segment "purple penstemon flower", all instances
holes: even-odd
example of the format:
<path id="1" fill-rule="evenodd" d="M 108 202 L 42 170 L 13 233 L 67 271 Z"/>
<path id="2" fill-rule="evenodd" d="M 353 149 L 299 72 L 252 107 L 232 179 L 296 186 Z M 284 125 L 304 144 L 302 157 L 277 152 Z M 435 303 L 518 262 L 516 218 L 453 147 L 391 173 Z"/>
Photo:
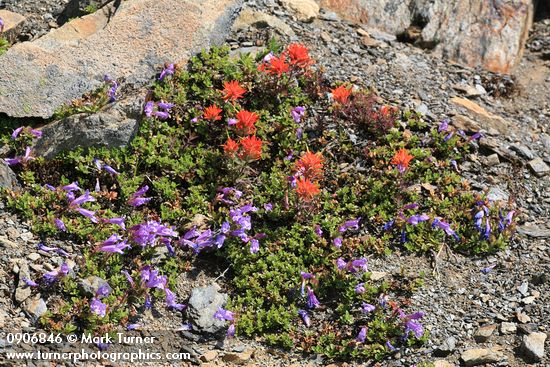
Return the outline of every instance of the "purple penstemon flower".
<path id="1" fill-rule="evenodd" d="M 43 134 L 44 133 L 40 130 L 36 129 L 31 129 L 30 132 L 33 136 L 37 138 L 41 138 Z"/>
<path id="2" fill-rule="evenodd" d="M 95 192 L 100 192 L 101 190 L 101 188 L 99 178 L 96 178 L 96 183 L 94 189 Z"/>
<path id="3" fill-rule="evenodd" d="M 168 75 L 173 75 L 175 70 L 175 65 L 172 63 L 171 63 L 162 70 L 159 76 L 158 80 L 161 81 Z"/>
<path id="4" fill-rule="evenodd" d="M 484 239 L 488 240 L 490 236 L 491 232 L 490 220 L 487 216 L 486 218 L 485 225 L 486 223 L 485 230 L 483 236 Z"/>
<path id="5" fill-rule="evenodd" d="M 227 123 L 228 126 L 232 126 L 237 124 L 238 122 L 238 120 L 234 118 L 228 118 Z"/>
<path id="6" fill-rule="evenodd" d="M 218 307 L 218 310 L 214 313 L 213 317 L 218 320 L 225 321 L 234 321 L 234 314 L 233 312 L 222 308 L 223 307 Z"/>
<path id="7" fill-rule="evenodd" d="M 178 236 L 177 232 L 171 228 L 161 224 L 160 222 L 152 221 L 148 221 L 148 222 L 140 224 L 134 226 L 129 229 L 129 234 L 132 240 L 139 245 L 143 247 L 148 246 L 146 245 L 155 246 L 158 241 L 164 238 L 174 238 Z"/>
<path id="8" fill-rule="evenodd" d="M 451 132 L 445 136 L 444 139 L 445 142 L 449 141 L 454 135 L 454 132 Z"/>
<path id="9" fill-rule="evenodd" d="M 104 283 L 98 288 L 96 292 L 96 296 L 97 298 L 101 298 L 109 296 L 112 291 L 112 288 L 106 283 Z"/>
<path id="10" fill-rule="evenodd" d="M 95 314 L 101 317 L 105 317 L 107 305 L 99 300 L 99 299 L 94 297 L 91 302 L 90 305 L 90 311 Z"/>
<path id="11" fill-rule="evenodd" d="M 322 237 L 323 236 L 323 232 L 320 225 L 316 224 L 314 227 L 314 232 L 318 237 Z"/>
<path id="12" fill-rule="evenodd" d="M 11 137 L 13 140 L 17 139 L 17 138 L 22 130 L 23 130 L 24 127 L 22 126 L 17 128 L 12 132 Z"/>
<path id="13" fill-rule="evenodd" d="M 41 243 L 40 242 L 37 246 L 38 250 L 40 250 L 46 252 L 55 252 L 63 256 L 64 256 L 68 257 L 69 255 L 66 251 L 60 248 L 56 247 L 50 247 L 45 245 Z"/>
<path id="14" fill-rule="evenodd" d="M 235 336 L 236 328 L 234 323 L 231 323 L 228 328 L 228 329 L 226 333 L 226 337 L 229 338 L 233 338 Z"/>
<path id="15" fill-rule="evenodd" d="M 376 306 L 363 302 L 362 304 L 361 311 L 366 314 L 368 314 L 372 312 L 376 309 Z"/>
<path id="16" fill-rule="evenodd" d="M 25 277 L 22 277 L 23 282 L 28 286 L 31 287 L 37 287 L 38 285 L 37 283 Z"/>
<path id="17" fill-rule="evenodd" d="M 89 190 L 86 190 L 84 194 L 73 200 L 69 203 L 69 208 L 75 208 L 87 202 L 95 202 L 96 200 L 92 195 L 91 197 Z"/>
<path id="18" fill-rule="evenodd" d="M 264 204 L 264 210 L 265 212 L 269 212 L 273 210 L 273 204 L 271 203 L 268 203 Z"/>
<path id="19" fill-rule="evenodd" d="M 120 173 L 110 166 L 106 164 L 104 164 L 103 167 L 104 170 L 112 175 L 119 175 Z"/>
<path id="20" fill-rule="evenodd" d="M 77 191 L 81 190 L 81 189 L 78 185 L 78 181 L 77 183 L 76 181 L 72 183 L 67 185 L 63 186 L 62 187 L 63 190 L 68 192 Z"/>
<path id="21" fill-rule="evenodd" d="M 252 239 L 250 242 L 250 253 L 255 254 L 259 251 L 260 247 L 259 245 L 259 241 L 256 239 Z"/>
<path id="22" fill-rule="evenodd" d="M 300 123 L 300 122 L 302 118 L 305 114 L 305 107 L 301 106 L 296 106 L 298 107 L 294 107 L 291 111 L 291 115 L 293 119 L 296 123 Z"/>
<path id="23" fill-rule="evenodd" d="M 163 111 L 157 111 L 159 110 L 152 112 L 152 115 L 162 120 L 167 119 L 171 116 L 170 115 L 169 112 Z"/>
<path id="24" fill-rule="evenodd" d="M 361 294 L 365 293 L 366 290 L 364 285 L 366 284 L 362 283 L 359 283 L 355 288 L 355 293 L 357 294 Z"/>
<path id="25" fill-rule="evenodd" d="M 163 102 L 158 102 L 157 105 L 160 108 L 166 111 L 168 111 L 174 107 L 175 105 L 173 103 Z"/>
<path id="26" fill-rule="evenodd" d="M 360 343 L 362 343 L 365 341 L 367 333 L 367 328 L 363 326 L 360 330 L 356 338 L 356 341 Z"/>
<path id="27" fill-rule="evenodd" d="M 360 216 L 359 218 L 353 220 L 349 220 L 345 222 L 340 226 L 338 230 L 340 233 L 344 233 L 345 232 L 349 229 L 351 229 L 355 230 L 359 229 L 359 221 L 361 220 Z"/>
<path id="28" fill-rule="evenodd" d="M 10 166 L 13 166 L 21 163 L 21 159 L 18 157 L 14 157 L 16 158 L 5 158 L 3 159 L 6 164 Z"/>
<path id="29" fill-rule="evenodd" d="M 496 266 L 498 264 L 494 264 L 490 265 L 480 270 L 483 274 L 487 274 L 491 272 Z"/>
<path id="30" fill-rule="evenodd" d="M 333 245 L 337 248 L 341 248 L 343 239 L 341 238 L 343 237 L 338 237 L 333 239 Z"/>
<path id="31" fill-rule="evenodd" d="M 395 222 L 395 220 L 393 219 L 384 224 L 383 228 L 381 228 L 385 231 L 389 230 L 394 224 Z"/>
<path id="32" fill-rule="evenodd" d="M 347 267 L 347 263 L 341 258 L 338 258 L 336 264 L 338 269 L 341 270 L 345 269 Z"/>
<path id="33" fill-rule="evenodd" d="M 368 264 L 368 259 L 364 258 L 359 258 L 361 259 L 352 260 L 348 265 L 350 269 L 348 270 L 353 273 L 360 271 L 364 272 L 368 271 L 367 262 Z"/>
<path id="34" fill-rule="evenodd" d="M 181 311 L 185 309 L 186 305 L 177 303 L 175 300 L 175 295 L 172 291 L 167 288 L 164 289 L 165 293 L 165 298 L 167 307 L 171 309 L 175 309 L 176 310 Z"/>
<path id="35" fill-rule="evenodd" d="M 411 331 L 417 339 L 422 337 L 424 330 L 421 324 L 414 321 L 423 317 L 425 313 L 421 312 L 416 312 L 412 314 L 407 315 L 403 313 L 404 312 L 399 309 L 400 317 L 405 327 L 404 336 L 406 339 Z"/>
<path id="36" fill-rule="evenodd" d="M 52 191 L 56 191 L 56 188 L 53 186 L 49 184 L 45 184 L 44 187 L 49 190 Z"/>
<path id="37" fill-rule="evenodd" d="M 109 223 L 114 224 L 119 226 L 122 230 L 126 230 L 125 222 L 125 218 L 121 217 L 117 217 L 115 218 L 111 218 L 106 221 Z"/>
<path id="38" fill-rule="evenodd" d="M 67 232 L 67 229 L 64 223 L 61 219 L 55 217 L 54 222 L 56 226 L 60 231 Z"/>
<path id="39" fill-rule="evenodd" d="M 303 322 L 306 327 L 310 327 L 311 323 L 311 320 L 309 315 L 307 311 L 302 309 L 300 309 L 299 311 L 298 309 L 298 314 L 301 318 Z"/>
<path id="40" fill-rule="evenodd" d="M 475 221 L 475 226 L 481 233 L 482 227 L 481 229 L 482 220 L 484 216 L 485 215 L 483 210 L 479 210 L 474 216 Z"/>
<path id="41" fill-rule="evenodd" d="M 412 216 L 408 218 L 407 223 L 411 224 L 416 226 L 418 223 L 424 222 L 429 220 L 431 218 L 427 215 L 425 214 L 421 214 L 419 215 L 412 215 Z"/>
<path id="42" fill-rule="evenodd" d="M 105 244 L 99 248 L 99 251 L 112 253 L 116 253 L 123 254 L 125 249 L 131 247 L 127 242 L 126 240 L 115 243 L 109 244 Z"/>
<path id="43" fill-rule="evenodd" d="M 135 287 L 135 283 L 132 277 L 127 270 L 122 270 L 121 273 L 122 274 L 126 277 L 127 281 L 129 282 L 132 287 Z"/>
<path id="44" fill-rule="evenodd" d="M 448 129 L 449 124 L 449 120 L 446 119 L 442 121 L 438 128 L 438 132 L 440 132 L 447 131 Z"/>
<path id="45" fill-rule="evenodd" d="M 163 290 L 165 289 L 167 282 L 166 276 L 162 276 L 158 274 L 158 270 L 153 269 L 148 265 L 143 267 L 140 273 L 141 280 L 144 287 L 149 288 L 157 288 Z"/>
<path id="46" fill-rule="evenodd" d="M 154 103 L 153 101 L 149 101 L 145 104 L 144 109 L 145 116 L 149 118 L 152 117 L 153 112 L 154 108 Z"/>
<path id="47" fill-rule="evenodd" d="M 387 340 L 385 344 L 387 348 L 391 351 L 395 351 L 398 349 L 396 348 L 391 344 L 389 340 Z"/>
<path id="48" fill-rule="evenodd" d="M 95 216 L 95 212 L 93 211 L 78 207 L 78 208 L 74 209 L 82 215 L 88 218 L 94 223 L 98 223 L 98 219 Z"/>
<path id="49" fill-rule="evenodd" d="M 271 51 L 263 57 L 262 61 L 265 63 L 269 63 L 273 58 L 274 57 L 275 57 L 272 51 Z"/>
<path id="50" fill-rule="evenodd" d="M 313 279 L 314 277 L 315 276 L 311 273 L 300 271 L 302 280 L 301 287 L 301 294 L 303 298 L 305 296 L 305 292 L 306 280 Z"/>
<path id="51" fill-rule="evenodd" d="M 135 207 L 140 206 L 152 200 L 152 198 L 148 198 L 142 197 L 147 192 L 149 188 L 148 185 L 144 185 L 144 186 L 137 190 L 130 198 L 127 202 L 128 205 Z"/>
<path id="52" fill-rule="evenodd" d="M 447 223 L 441 220 L 441 218 L 435 218 L 433 222 L 432 223 L 432 227 L 437 227 L 444 230 L 447 235 L 452 236 L 458 241 L 460 238 L 456 233 L 455 231 L 450 228 L 450 224 Z"/>
<path id="53" fill-rule="evenodd" d="M 139 330 L 143 327 L 141 326 L 143 325 L 135 323 L 133 324 L 128 324 L 126 328 L 126 329 L 130 331 L 131 330 Z"/>
<path id="54" fill-rule="evenodd" d="M 318 307 L 321 305 L 314 293 L 314 292 L 308 285 L 307 290 L 307 304 L 308 308 L 313 309 Z"/>
<path id="55" fill-rule="evenodd" d="M 43 278 L 46 282 L 46 283 L 50 284 L 68 275 L 70 269 L 66 263 L 63 263 L 58 270 L 53 270 L 44 274 Z"/>
<path id="56" fill-rule="evenodd" d="M 484 136 L 482 134 L 481 132 L 477 132 L 468 139 L 470 141 L 472 141 L 480 138 Z"/>

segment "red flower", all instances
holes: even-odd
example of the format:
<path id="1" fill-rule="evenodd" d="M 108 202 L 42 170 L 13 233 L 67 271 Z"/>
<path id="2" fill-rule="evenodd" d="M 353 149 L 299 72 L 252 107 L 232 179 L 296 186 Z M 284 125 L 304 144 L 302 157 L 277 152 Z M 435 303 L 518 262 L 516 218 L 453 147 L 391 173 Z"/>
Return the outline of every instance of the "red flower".
<path id="1" fill-rule="evenodd" d="M 230 82 L 224 82 L 224 88 L 222 92 L 224 93 L 223 99 L 226 101 L 228 100 L 235 101 L 238 99 L 242 98 L 246 91 L 245 89 L 241 87 L 238 81 L 232 81 Z"/>
<path id="2" fill-rule="evenodd" d="M 285 63 L 284 54 L 279 57 L 272 57 L 268 63 L 263 63 L 257 68 L 261 71 L 264 71 L 269 74 L 281 76 L 284 72 L 285 73 L 289 71 L 289 64 Z"/>
<path id="3" fill-rule="evenodd" d="M 288 52 L 290 59 L 290 64 L 300 67 L 306 67 L 312 64 L 313 60 L 309 57 L 308 48 L 301 44 L 290 44 L 288 47 Z"/>
<path id="4" fill-rule="evenodd" d="M 303 201 L 308 202 L 312 201 L 316 195 L 320 193 L 319 185 L 307 179 L 303 178 L 299 178 L 296 183 L 296 192 Z"/>
<path id="5" fill-rule="evenodd" d="M 300 173 L 307 179 L 315 180 L 321 177 L 323 173 L 323 158 L 321 153 L 306 152 L 296 163 L 295 168 L 298 174 Z"/>
<path id="6" fill-rule="evenodd" d="M 236 126 L 238 130 L 244 134 L 251 134 L 255 133 L 256 129 L 255 124 L 259 118 L 257 114 L 253 112 L 251 112 L 244 110 L 242 110 L 237 113 L 236 118 L 237 118 L 237 122 Z"/>
<path id="7" fill-rule="evenodd" d="M 262 150 L 262 146 L 263 142 L 255 136 L 247 136 L 249 137 L 241 138 L 240 142 L 242 149 L 241 153 L 238 156 L 242 159 L 258 160 L 261 159 Z"/>
<path id="8" fill-rule="evenodd" d="M 239 145 L 237 142 L 230 138 L 228 138 L 227 142 L 224 144 L 222 146 L 226 154 L 231 157 L 234 157 L 235 153 L 239 150 Z"/>
<path id="9" fill-rule="evenodd" d="M 398 170 L 402 173 L 408 168 L 409 163 L 413 158 L 413 156 L 408 153 L 407 149 L 403 148 L 401 148 L 394 156 L 392 159 L 391 163 L 395 165 L 397 165 Z"/>
<path id="10" fill-rule="evenodd" d="M 348 102 L 348 97 L 349 97 L 351 93 L 351 89 L 347 88 L 343 86 L 338 86 L 340 87 L 335 88 L 331 91 L 332 95 L 334 101 L 344 104 Z"/>
<path id="11" fill-rule="evenodd" d="M 205 108 L 203 116 L 206 120 L 218 121 L 222 118 L 219 114 L 223 111 L 215 105 L 211 105 L 211 106 Z"/>

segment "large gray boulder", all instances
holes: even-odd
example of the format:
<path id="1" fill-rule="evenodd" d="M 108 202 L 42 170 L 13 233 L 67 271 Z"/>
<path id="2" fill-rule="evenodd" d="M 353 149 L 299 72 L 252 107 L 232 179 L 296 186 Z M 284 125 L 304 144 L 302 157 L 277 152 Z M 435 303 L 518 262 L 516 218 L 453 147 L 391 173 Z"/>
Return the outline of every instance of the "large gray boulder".
<path id="1" fill-rule="evenodd" d="M 435 47 L 435 50 L 443 56 L 471 67 L 480 66 L 492 71 L 508 73 L 519 63 L 532 21 L 533 13 L 533 0 L 503 0 L 499 1 L 465 0 L 456 1 L 442 0 L 321 0 L 321 5 L 338 13 L 344 18 L 397 35 L 414 38 L 418 44 L 429 47 Z"/>
<path id="2" fill-rule="evenodd" d="M 194 326 L 194 330 L 211 334 L 216 333 L 225 328 L 226 322 L 222 320 L 215 319 L 214 315 L 220 306 L 221 308 L 226 302 L 228 298 L 227 294 L 221 293 L 219 292 L 220 288 L 216 283 L 209 286 L 194 288 L 192 291 L 188 304 L 187 315 Z"/>
<path id="3" fill-rule="evenodd" d="M 165 62 L 184 63 L 193 53 L 223 40 L 229 30 L 240 0 L 123 0 L 116 9 L 113 2 L 94 13 L 71 21 L 35 41 L 16 44 L 0 57 L 0 112 L 15 117 L 37 117 L 48 118 L 62 105 L 102 85 L 105 73 L 114 78 L 124 77 L 126 82 L 138 86 L 147 83 Z"/>

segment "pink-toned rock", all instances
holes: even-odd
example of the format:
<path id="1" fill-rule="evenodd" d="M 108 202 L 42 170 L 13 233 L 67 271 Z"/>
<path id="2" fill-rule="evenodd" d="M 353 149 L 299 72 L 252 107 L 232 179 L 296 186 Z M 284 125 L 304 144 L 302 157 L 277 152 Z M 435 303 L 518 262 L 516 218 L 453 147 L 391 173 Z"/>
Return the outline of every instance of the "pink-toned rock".
<path id="1" fill-rule="evenodd" d="M 338 13 L 343 17 L 396 35 L 401 35 L 426 47 L 435 47 L 436 51 L 445 57 L 471 67 L 480 66 L 492 71 L 508 73 L 519 63 L 532 21 L 533 13 L 533 0 L 514 0 L 492 1 L 470 0 L 453 1 L 443 0 L 321 0 L 321 5 Z"/>
<path id="2" fill-rule="evenodd" d="M 123 0 L 117 9 L 111 3 L 94 13 L 67 23 L 35 41 L 16 44 L 0 57 L 0 112 L 15 117 L 35 116 L 49 118 L 58 107 L 101 85 L 105 74 L 115 78 L 124 77 L 127 82 L 137 86 L 146 84 L 165 62 L 184 63 L 194 52 L 224 40 L 240 0 Z"/>
<path id="3" fill-rule="evenodd" d="M 23 24 L 26 18 L 21 15 L 4 9 L 0 9 L 0 18 L 4 22 L 4 26 L 3 31 L 0 35 L 8 40 L 10 43 L 14 41 L 18 34 L 20 28 Z"/>

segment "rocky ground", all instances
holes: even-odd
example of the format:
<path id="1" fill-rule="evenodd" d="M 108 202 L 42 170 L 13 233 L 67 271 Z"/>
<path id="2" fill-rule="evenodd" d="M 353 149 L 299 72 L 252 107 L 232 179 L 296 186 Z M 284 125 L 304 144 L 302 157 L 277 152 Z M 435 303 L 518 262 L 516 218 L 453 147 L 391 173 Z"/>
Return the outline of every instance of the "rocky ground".
<path id="1" fill-rule="evenodd" d="M 431 333 L 430 341 L 419 349 L 401 349 L 393 358 L 378 364 L 368 363 L 363 365 L 411 366 L 421 361 L 438 361 L 438 366 L 473 365 L 483 364 L 497 366 L 550 365 L 549 352 L 537 363 L 528 357 L 534 353 L 544 353 L 544 335 L 550 331 L 550 248 L 547 241 L 550 236 L 550 184 L 549 180 L 550 146 L 550 64 L 547 49 L 550 19 L 538 19 L 529 38 L 525 56 L 512 77 L 506 77 L 444 61 L 427 51 L 396 40 L 395 36 L 364 28 L 340 19 L 335 13 L 323 10 L 313 16 L 288 8 L 273 0 L 248 0 L 227 41 L 236 52 L 257 52 L 274 35 L 285 41 L 301 42 L 310 47 L 313 56 L 333 80 L 341 80 L 371 88 L 397 106 L 422 112 L 433 124 L 449 117 L 455 126 L 474 131 L 481 130 L 485 136 L 479 141 L 479 152 L 458 167 L 476 190 L 487 191 L 494 200 L 513 200 L 521 210 L 518 234 L 508 249 L 488 258 L 466 257 L 443 250 L 431 257 L 419 257 L 397 252 L 388 257 L 371 259 L 370 269 L 387 279 L 423 274 L 424 284 L 413 297 L 411 306 L 426 313 L 424 323 Z M 36 250 L 39 239 L 30 233 L 28 225 L 6 211 L 0 202 L 0 329 L 34 331 L 32 320 L 43 305 L 39 297 L 29 298 L 30 290 L 22 287 L 21 278 L 30 273 L 53 269 L 63 261 L 60 256 Z M 192 353 L 194 365 L 217 366 L 238 364 L 254 366 L 312 366 L 329 364 L 315 356 L 302 356 L 267 348 L 252 340 L 209 340 L 187 331 L 175 331 L 180 337 L 180 350 Z M 191 295 L 190 289 L 211 284 L 214 279 L 223 287 L 223 268 L 211 271 L 195 270 L 181 277 L 178 293 L 183 299 Z M 157 312 L 140 316 L 136 321 L 148 325 L 149 330 L 175 330 L 183 328 L 183 321 L 159 308 Z M 6 1 L 12 11 L 32 13 L 46 21 L 45 14 L 55 15 L 62 2 Z M 71 252 L 71 243 L 56 243 L 61 247 Z M 42 31 L 37 31 L 28 37 L 37 37 Z M 167 352 L 174 346 L 165 345 Z"/>

